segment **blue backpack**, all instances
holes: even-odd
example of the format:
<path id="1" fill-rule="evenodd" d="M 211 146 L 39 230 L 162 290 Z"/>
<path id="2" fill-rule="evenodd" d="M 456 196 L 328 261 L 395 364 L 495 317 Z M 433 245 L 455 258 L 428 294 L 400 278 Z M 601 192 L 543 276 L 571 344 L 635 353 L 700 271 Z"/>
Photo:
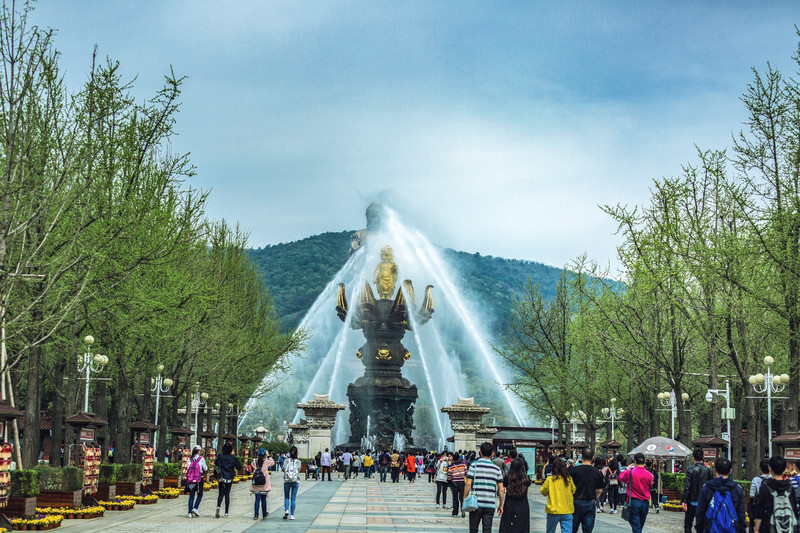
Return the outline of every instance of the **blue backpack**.
<path id="1" fill-rule="evenodd" d="M 710 533 L 732 533 L 736 531 L 735 524 L 737 518 L 736 511 L 733 504 L 730 491 L 715 491 L 705 515 L 710 523 Z"/>

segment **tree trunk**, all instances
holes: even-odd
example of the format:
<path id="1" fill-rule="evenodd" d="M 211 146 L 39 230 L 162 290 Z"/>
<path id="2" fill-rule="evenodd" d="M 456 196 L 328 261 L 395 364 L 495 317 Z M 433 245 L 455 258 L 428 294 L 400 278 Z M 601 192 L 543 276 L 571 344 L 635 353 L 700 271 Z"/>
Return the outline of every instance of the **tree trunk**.
<path id="1" fill-rule="evenodd" d="M 22 443 L 22 458 L 23 464 L 17 468 L 31 468 L 38 464 L 38 457 L 41 445 L 40 425 L 41 394 L 42 390 L 40 376 L 40 369 L 42 354 L 42 345 L 31 346 L 28 353 L 27 389 L 25 407 L 25 437 Z M 34 312 L 33 320 L 39 320 L 38 313 Z"/>
<path id="2" fill-rule="evenodd" d="M 746 411 L 746 406 L 743 398 L 736 398 L 731 393 L 731 404 L 736 407 L 736 411 L 739 415 L 734 418 L 731 431 L 732 435 L 729 435 L 729 441 L 731 445 L 731 458 L 733 470 L 730 476 L 734 479 L 745 479 L 742 475 L 743 474 L 742 465 L 742 456 L 743 444 L 742 440 L 743 430 L 743 416 L 740 415 Z M 748 476 L 746 479 L 752 479 L 753 476 Z"/>
<path id="3" fill-rule="evenodd" d="M 129 425 L 130 417 L 129 385 L 124 373 L 121 368 L 118 373 L 116 414 L 118 421 L 117 429 L 115 437 L 116 444 L 115 451 L 115 462 L 121 464 L 126 464 L 131 462 L 131 438 Z"/>
<path id="4" fill-rule="evenodd" d="M 64 372 L 64 365 L 62 361 L 54 366 L 53 379 L 54 395 L 52 413 L 52 421 L 51 440 L 49 464 L 55 467 L 63 466 L 61 454 L 61 447 L 63 442 L 64 434 L 63 430 L 65 414 L 65 397 L 63 392 Z"/>

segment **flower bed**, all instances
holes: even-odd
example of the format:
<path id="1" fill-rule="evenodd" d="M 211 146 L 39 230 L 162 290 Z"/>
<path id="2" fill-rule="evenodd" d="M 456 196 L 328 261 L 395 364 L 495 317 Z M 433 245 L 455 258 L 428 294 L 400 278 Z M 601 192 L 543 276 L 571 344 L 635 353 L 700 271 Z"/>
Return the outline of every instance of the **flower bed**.
<path id="1" fill-rule="evenodd" d="M 130 510 L 134 507 L 136 502 L 128 500 L 124 500 L 119 497 L 113 500 L 107 501 L 99 501 L 98 504 L 106 510 L 115 511 L 125 511 Z"/>
<path id="2" fill-rule="evenodd" d="M 119 496 L 118 499 L 125 501 L 131 501 L 137 504 L 154 504 L 158 502 L 159 497 L 154 494 L 143 496 Z"/>
<path id="3" fill-rule="evenodd" d="M 667 502 L 662 504 L 661 508 L 667 511 L 676 512 L 684 512 L 680 501 L 676 500 L 668 500 Z"/>
<path id="4" fill-rule="evenodd" d="M 166 489 L 158 490 L 153 493 L 155 495 L 159 498 L 164 499 L 172 499 L 176 498 L 180 495 L 181 491 L 176 488 L 168 488 Z"/>
<path id="5" fill-rule="evenodd" d="M 98 506 L 93 507 L 69 508 L 59 508 L 47 507 L 41 508 L 37 507 L 36 510 L 37 514 L 48 515 L 59 515 L 64 518 L 75 519 L 89 519 L 103 516 L 105 508 Z"/>
<path id="6" fill-rule="evenodd" d="M 23 530 L 47 530 L 59 527 L 63 519 L 63 516 L 57 515 L 42 515 L 44 514 L 31 518 L 22 518 L 10 520 L 14 529 Z"/>
<path id="7" fill-rule="evenodd" d="M 212 489 L 218 488 L 218 483 L 215 479 L 214 481 L 204 483 L 203 488 L 204 491 L 208 491 Z"/>

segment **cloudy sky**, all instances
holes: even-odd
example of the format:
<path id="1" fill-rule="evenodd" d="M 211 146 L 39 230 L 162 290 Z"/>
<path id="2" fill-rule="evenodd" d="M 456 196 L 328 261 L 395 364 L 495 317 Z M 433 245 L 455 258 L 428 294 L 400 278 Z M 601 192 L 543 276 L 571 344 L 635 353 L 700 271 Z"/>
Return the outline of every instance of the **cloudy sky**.
<path id="1" fill-rule="evenodd" d="M 190 152 L 199 172 L 192 185 L 211 191 L 207 215 L 237 221 L 250 230 L 254 247 L 295 240 L 318 233 L 364 227 L 364 209 L 374 198 L 390 203 L 439 244 L 481 254 L 533 260 L 560 266 L 584 252 L 603 262 L 615 261 L 615 226 L 597 205 L 645 203 L 652 179 L 680 174 L 681 165 L 694 159 L 695 148 L 726 148 L 745 117 L 739 97 L 753 77 L 751 67 L 763 69 L 768 61 L 787 74 L 797 73 L 791 58 L 799 42 L 793 26 L 800 21 L 797 0 L 773 2 L 483 2 L 197 1 L 88 1 L 40 0 L 32 17 L 40 27 L 54 27 L 69 85 L 76 88 L 87 76 L 95 43 L 101 56 L 117 59 L 127 77 L 137 76 L 135 95 L 152 96 L 170 67 L 186 78 L 174 150 Z"/>

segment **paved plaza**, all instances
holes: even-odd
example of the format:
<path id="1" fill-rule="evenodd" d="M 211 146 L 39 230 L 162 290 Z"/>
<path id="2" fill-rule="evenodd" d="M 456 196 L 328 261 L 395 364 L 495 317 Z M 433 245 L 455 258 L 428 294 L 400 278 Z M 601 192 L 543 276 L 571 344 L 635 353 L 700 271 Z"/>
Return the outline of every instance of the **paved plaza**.
<path id="1" fill-rule="evenodd" d="M 183 495 L 176 500 L 162 500 L 154 505 L 138 505 L 131 511 L 107 511 L 105 517 L 91 520 L 65 520 L 60 528 L 69 532 L 109 532 L 122 533 L 145 532 L 213 532 L 217 533 L 262 532 L 277 530 L 289 533 L 312 532 L 318 533 L 405 532 L 414 533 L 435 532 L 468 532 L 467 518 L 451 517 L 451 509 L 437 509 L 435 505 L 435 485 L 424 480 L 411 484 L 403 480 L 399 484 L 381 483 L 375 478 L 325 482 L 301 480 L 297 502 L 296 521 L 283 520 L 283 495 L 280 474 L 273 473 L 273 486 L 278 489 L 271 492 L 268 500 L 270 516 L 265 520 L 253 521 L 253 498 L 249 493 L 247 483 L 235 484 L 232 491 L 230 518 L 214 518 L 217 490 L 206 492 L 199 509 L 201 518 L 187 519 L 188 496 Z M 683 514 L 662 512 L 658 515 L 651 513 L 644 531 L 656 533 L 677 533 L 682 531 Z M 535 485 L 530 492 L 533 531 L 545 531 L 544 501 Z M 600 533 L 630 531 L 628 525 L 617 515 L 599 514 L 595 532 Z M 493 531 L 498 531 L 499 520 L 496 516 Z"/>

